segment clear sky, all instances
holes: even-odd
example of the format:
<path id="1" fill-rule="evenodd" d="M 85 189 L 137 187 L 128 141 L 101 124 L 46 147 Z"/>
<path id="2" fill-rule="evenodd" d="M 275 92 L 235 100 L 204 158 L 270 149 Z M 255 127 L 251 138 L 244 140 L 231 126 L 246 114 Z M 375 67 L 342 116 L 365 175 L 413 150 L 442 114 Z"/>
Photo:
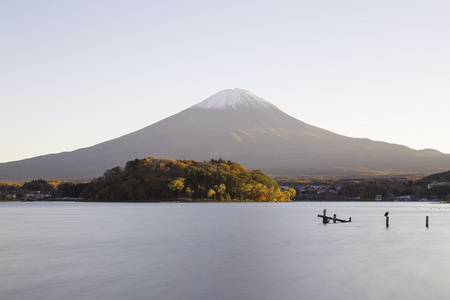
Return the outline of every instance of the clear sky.
<path id="1" fill-rule="evenodd" d="M 239 87 L 250 91 L 304 122 L 350 137 L 362 137 L 405 145 L 415 149 L 432 148 L 450 154 L 450 1 L 378 0 L 243 1 L 190 1 L 38 0 L 0 1 L 0 163 L 86 147 L 135 131 L 179 112 L 205 99 L 220 90 Z"/>

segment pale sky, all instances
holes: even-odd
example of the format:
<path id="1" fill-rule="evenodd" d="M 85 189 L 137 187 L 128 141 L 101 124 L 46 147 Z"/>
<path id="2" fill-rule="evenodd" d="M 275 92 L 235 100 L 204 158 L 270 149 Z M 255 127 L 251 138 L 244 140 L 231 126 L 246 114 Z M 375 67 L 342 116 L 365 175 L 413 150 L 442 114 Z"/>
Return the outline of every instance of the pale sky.
<path id="1" fill-rule="evenodd" d="M 415 149 L 432 148 L 450 154 L 450 1 L 378 0 L 242 1 L 172 1 L 56 0 L 52 1 L 26 0 L 0 1 L 0 162 L 13 161 L 45 154 L 76 150 L 130 133 L 184 110 L 221 90 L 240 87 L 260 96 L 295 118 L 339 134 L 401 144 Z"/>

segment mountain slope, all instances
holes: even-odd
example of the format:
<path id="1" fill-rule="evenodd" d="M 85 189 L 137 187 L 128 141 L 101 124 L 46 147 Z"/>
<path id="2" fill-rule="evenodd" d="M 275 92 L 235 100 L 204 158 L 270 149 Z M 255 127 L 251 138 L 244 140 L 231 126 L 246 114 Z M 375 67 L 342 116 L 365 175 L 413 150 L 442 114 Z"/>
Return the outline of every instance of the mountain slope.
<path id="1" fill-rule="evenodd" d="M 304 123 L 286 114 L 267 101 L 245 90 L 235 89 L 222 91 L 181 112 L 140 130 L 100 144 L 70 152 L 43 156 L 20 161 L 0 164 L 0 180 L 28 180 L 38 178 L 76 180 L 90 179 L 99 176 L 106 170 L 118 165 L 123 166 L 127 160 L 147 157 L 196 159 L 201 161 L 216 158 L 237 161 L 249 169 L 260 169 L 271 174 L 324 175 L 348 176 L 371 171 L 394 173 L 416 172 L 431 173 L 450 169 L 450 155 L 430 150 L 417 151 L 404 146 L 362 139 L 350 138 Z"/>

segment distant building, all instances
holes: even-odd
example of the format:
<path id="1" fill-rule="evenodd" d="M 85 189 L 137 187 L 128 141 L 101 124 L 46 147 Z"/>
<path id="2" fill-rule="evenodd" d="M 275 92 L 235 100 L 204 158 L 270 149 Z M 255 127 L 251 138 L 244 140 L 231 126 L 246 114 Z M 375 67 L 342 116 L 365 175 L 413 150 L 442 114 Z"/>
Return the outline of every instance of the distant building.
<path id="1" fill-rule="evenodd" d="M 376 195 L 375 198 L 376 201 L 381 201 L 382 199 L 382 195 Z"/>
<path id="2" fill-rule="evenodd" d="M 7 194 L 5 198 L 5 199 L 10 200 L 15 200 L 16 198 L 16 194 Z"/>
<path id="3" fill-rule="evenodd" d="M 346 200 L 358 200 L 362 199 L 358 196 L 354 196 L 356 197 L 345 197 Z"/>
<path id="4" fill-rule="evenodd" d="M 52 197 L 51 196 L 51 192 L 47 191 L 34 191 L 34 192 L 27 194 L 24 197 L 24 199 L 31 200 L 41 200 Z"/>
<path id="5" fill-rule="evenodd" d="M 427 188 L 428 186 L 428 189 L 430 189 L 435 186 L 450 186 L 450 182 L 437 182 L 435 181 L 433 182 L 429 184 L 428 184 Z"/>
<path id="6" fill-rule="evenodd" d="M 402 196 L 397 196 L 396 195 L 395 200 L 400 201 L 411 201 L 412 199 L 411 195 L 406 195 Z"/>

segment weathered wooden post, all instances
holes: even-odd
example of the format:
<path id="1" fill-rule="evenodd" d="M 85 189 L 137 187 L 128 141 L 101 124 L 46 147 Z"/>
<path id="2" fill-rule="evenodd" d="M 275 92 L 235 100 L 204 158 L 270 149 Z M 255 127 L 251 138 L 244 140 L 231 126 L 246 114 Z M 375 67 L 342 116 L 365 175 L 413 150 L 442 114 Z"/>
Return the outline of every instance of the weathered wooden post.
<path id="1" fill-rule="evenodd" d="M 323 210 L 323 215 L 320 215 L 319 213 L 318 217 L 322 218 L 323 225 L 324 224 L 328 224 L 332 219 L 335 224 L 337 221 L 345 223 L 345 222 L 351 222 L 351 216 L 348 221 L 347 220 L 339 219 L 337 217 L 335 213 L 333 216 L 334 217 L 330 217 L 326 216 L 326 209 Z"/>
<path id="2" fill-rule="evenodd" d="M 389 216 L 386 216 L 386 226 L 388 229 L 389 225 Z"/>
<path id="3" fill-rule="evenodd" d="M 429 225 L 429 216 L 426 216 L 426 226 L 428 229 Z"/>

